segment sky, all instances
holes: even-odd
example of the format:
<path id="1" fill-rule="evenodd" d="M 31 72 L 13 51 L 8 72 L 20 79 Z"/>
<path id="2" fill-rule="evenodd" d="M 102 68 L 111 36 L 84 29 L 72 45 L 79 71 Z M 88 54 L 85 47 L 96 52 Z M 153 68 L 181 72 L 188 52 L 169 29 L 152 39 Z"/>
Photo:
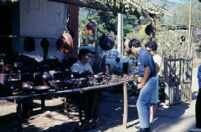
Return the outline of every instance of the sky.
<path id="1" fill-rule="evenodd" d="M 174 3 L 185 3 L 189 1 L 190 0 L 162 0 L 164 1 Z"/>

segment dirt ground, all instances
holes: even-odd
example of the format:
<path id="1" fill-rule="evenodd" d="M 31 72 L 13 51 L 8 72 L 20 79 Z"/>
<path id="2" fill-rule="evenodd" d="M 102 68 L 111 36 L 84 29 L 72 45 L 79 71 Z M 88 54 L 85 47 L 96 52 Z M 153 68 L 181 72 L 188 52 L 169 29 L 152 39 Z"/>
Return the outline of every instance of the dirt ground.
<path id="1" fill-rule="evenodd" d="M 25 120 L 23 120 L 23 131 L 25 132 L 42 131 L 69 131 L 67 132 L 76 131 L 84 131 L 78 127 L 78 113 L 76 112 L 70 112 L 70 117 L 68 117 L 63 104 L 63 97 L 58 97 L 60 98 L 47 99 L 46 102 L 46 107 L 44 111 L 41 110 L 40 105 L 40 100 L 34 100 L 34 110 L 33 115 L 29 118 Z M 99 113 L 101 121 L 97 128 L 96 129 L 88 130 L 84 130 L 87 131 L 105 131 L 113 127 L 119 127 L 123 130 L 122 126 L 123 106 L 123 96 L 121 92 L 120 92 L 103 91 L 101 100 Z M 1 101 L 0 114 L 0 131 L 16 131 L 17 124 L 16 105 L 15 103 L 5 101 Z M 129 109 L 129 113 L 133 113 L 130 115 L 128 120 L 133 120 L 137 119 L 137 112 L 135 104 L 136 100 L 136 96 L 135 98 L 134 96 L 129 98 Z"/>
<path id="2" fill-rule="evenodd" d="M 40 100 L 34 100 L 34 110 L 33 115 L 29 118 L 23 121 L 23 127 L 22 131 L 25 132 L 45 131 L 50 132 L 75 132 L 84 131 L 83 129 L 79 129 L 78 124 L 78 112 L 70 112 L 70 118 L 68 117 L 63 104 L 63 98 L 59 97 L 46 100 L 46 107 L 44 111 L 41 110 L 40 105 Z M 139 126 L 139 122 L 137 113 L 136 104 L 137 97 L 133 96 L 129 96 L 128 101 L 128 121 L 127 128 L 122 127 L 123 113 L 123 94 L 120 92 L 108 91 L 102 91 L 102 96 L 100 105 L 99 114 L 101 121 L 99 125 L 94 129 L 88 130 L 84 130 L 91 132 L 103 132 L 101 131 L 110 132 L 137 132 L 136 126 Z M 155 122 L 151 126 L 152 132 L 170 132 L 174 131 L 181 132 L 187 132 L 189 128 L 193 127 L 195 123 L 195 114 L 194 110 L 197 93 L 198 86 L 197 85 L 197 65 L 193 71 L 193 100 L 190 102 L 182 102 L 178 104 L 171 106 L 167 106 L 163 103 L 159 103 L 157 112 L 155 118 Z M 10 132 L 17 131 L 17 125 L 16 104 L 11 102 L 4 101 L 0 101 L 0 132 Z"/>

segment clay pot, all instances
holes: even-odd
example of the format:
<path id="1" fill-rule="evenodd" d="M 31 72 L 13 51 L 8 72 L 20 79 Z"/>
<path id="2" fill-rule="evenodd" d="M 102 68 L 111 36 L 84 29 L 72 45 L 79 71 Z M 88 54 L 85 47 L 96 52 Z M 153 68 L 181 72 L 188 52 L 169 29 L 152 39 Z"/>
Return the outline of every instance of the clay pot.
<path id="1" fill-rule="evenodd" d="M 111 35 L 107 34 L 103 34 L 100 38 L 99 40 L 99 44 L 102 49 L 105 50 L 110 50 L 114 47 L 115 41 L 113 37 Z"/>
<path id="2" fill-rule="evenodd" d="M 70 34 L 66 31 L 64 31 L 64 32 L 57 41 L 57 48 L 59 48 L 60 49 L 62 53 L 67 54 L 73 51 L 73 40 Z"/>
<path id="3" fill-rule="evenodd" d="M 84 28 L 86 34 L 88 35 L 92 35 L 91 36 L 95 33 L 96 27 L 96 23 L 90 20 L 89 21 L 85 26 L 85 30 Z"/>
<path id="4" fill-rule="evenodd" d="M 49 41 L 45 38 L 43 38 L 40 43 L 42 48 L 48 49 L 47 48 L 49 47 Z"/>
<path id="5" fill-rule="evenodd" d="M 153 27 L 150 23 L 149 25 L 147 25 L 145 29 L 145 33 L 148 35 L 152 35 L 151 34 L 153 31 Z"/>
<path id="6" fill-rule="evenodd" d="M 30 37 L 26 37 L 24 40 L 24 50 L 30 52 L 35 50 L 35 43 L 34 39 Z"/>

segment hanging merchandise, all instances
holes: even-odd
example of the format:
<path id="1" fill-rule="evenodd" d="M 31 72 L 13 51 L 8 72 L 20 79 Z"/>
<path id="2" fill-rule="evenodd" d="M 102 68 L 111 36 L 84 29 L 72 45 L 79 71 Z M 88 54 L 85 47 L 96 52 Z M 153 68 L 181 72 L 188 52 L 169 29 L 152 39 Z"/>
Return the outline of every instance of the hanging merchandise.
<path id="1" fill-rule="evenodd" d="M 99 42 L 99 44 L 102 49 L 105 50 L 110 50 L 114 47 L 115 41 L 113 37 L 111 36 L 113 35 L 108 34 L 104 34 L 100 37 Z"/>
<path id="2" fill-rule="evenodd" d="M 35 50 L 35 42 L 33 38 L 31 37 L 26 37 L 24 40 L 24 50 L 30 52 Z"/>
<path id="3" fill-rule="evenodd" d="M 95 32 L 96 28 L 96 24 L 97 23 L 93 22 L 90 18 L 88 22 L 85 26 L 85 32 L 87 35 L 91 35 L 92 36 Z"/>
<path id="4" fill-rule="evenodd" d="M 73 51 L 73 40 L 70 34 L 66 31 L 63 32 L 63 33 L 57 41 L 57 48 L 61 50 L 62 53 L 67 54 Z"/>
<path id="5" fill-rule="evenodd" d="M 43 38 L 40 43 L 42 48 L 43 48 L 43 59 L 46 60 L 47 58 L 48 51 L 49 43 L 47 39 L 45 38 Z"/>
<path id="6" fill-rule="evenodd" d="M 45 38 L 44 37 L 41 41 L 41 43 L 40 43 L 42 48 L 46 48 L 45 49 L 49 47 L 49 43 L 47 39 Z"/>
<path id="7" fill-rule="evenodd" d="M 150 24 L 146 26 L 145 31 L 146 34 L 149 35 L 153 32 L 153 26 Z"/>

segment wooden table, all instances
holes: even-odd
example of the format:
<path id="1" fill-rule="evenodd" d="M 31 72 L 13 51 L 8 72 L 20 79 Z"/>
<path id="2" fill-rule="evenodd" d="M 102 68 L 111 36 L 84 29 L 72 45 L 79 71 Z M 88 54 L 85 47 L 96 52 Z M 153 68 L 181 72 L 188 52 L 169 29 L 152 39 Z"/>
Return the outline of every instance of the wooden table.
<path id="1" fill-rule="evenodd" d="M 95 86 L 91 87 L 77 88 L 73 88 L 65 90 L 59 91 L 50 91 L 43 93 L 38 94 L 36 93 L 28 94 L 24 95 L 14 96 L 0 97 L 0 100 L 15 100 L 18 105 L 17 106 L 18 127 L 17 131 L 22 131 L 22 100 L 25 99 L 32 98 L 43 97 L 49 95 L 58 95 L 71 93 L 78 92 L 82 92 L 90 90 L 100 89 L 107 88 L 115 86 L 122 85 L 123 83 L 123 87 L 124 105 L 123 123 L 123 125 L 126 129 L 127 125 L 128 107 L 127 83 L 132 81 L 136 81 L 137 79 L 135 78 L 130 80 L 121 81 L 117 83 L 111 83 L 111 84 Z"/>

